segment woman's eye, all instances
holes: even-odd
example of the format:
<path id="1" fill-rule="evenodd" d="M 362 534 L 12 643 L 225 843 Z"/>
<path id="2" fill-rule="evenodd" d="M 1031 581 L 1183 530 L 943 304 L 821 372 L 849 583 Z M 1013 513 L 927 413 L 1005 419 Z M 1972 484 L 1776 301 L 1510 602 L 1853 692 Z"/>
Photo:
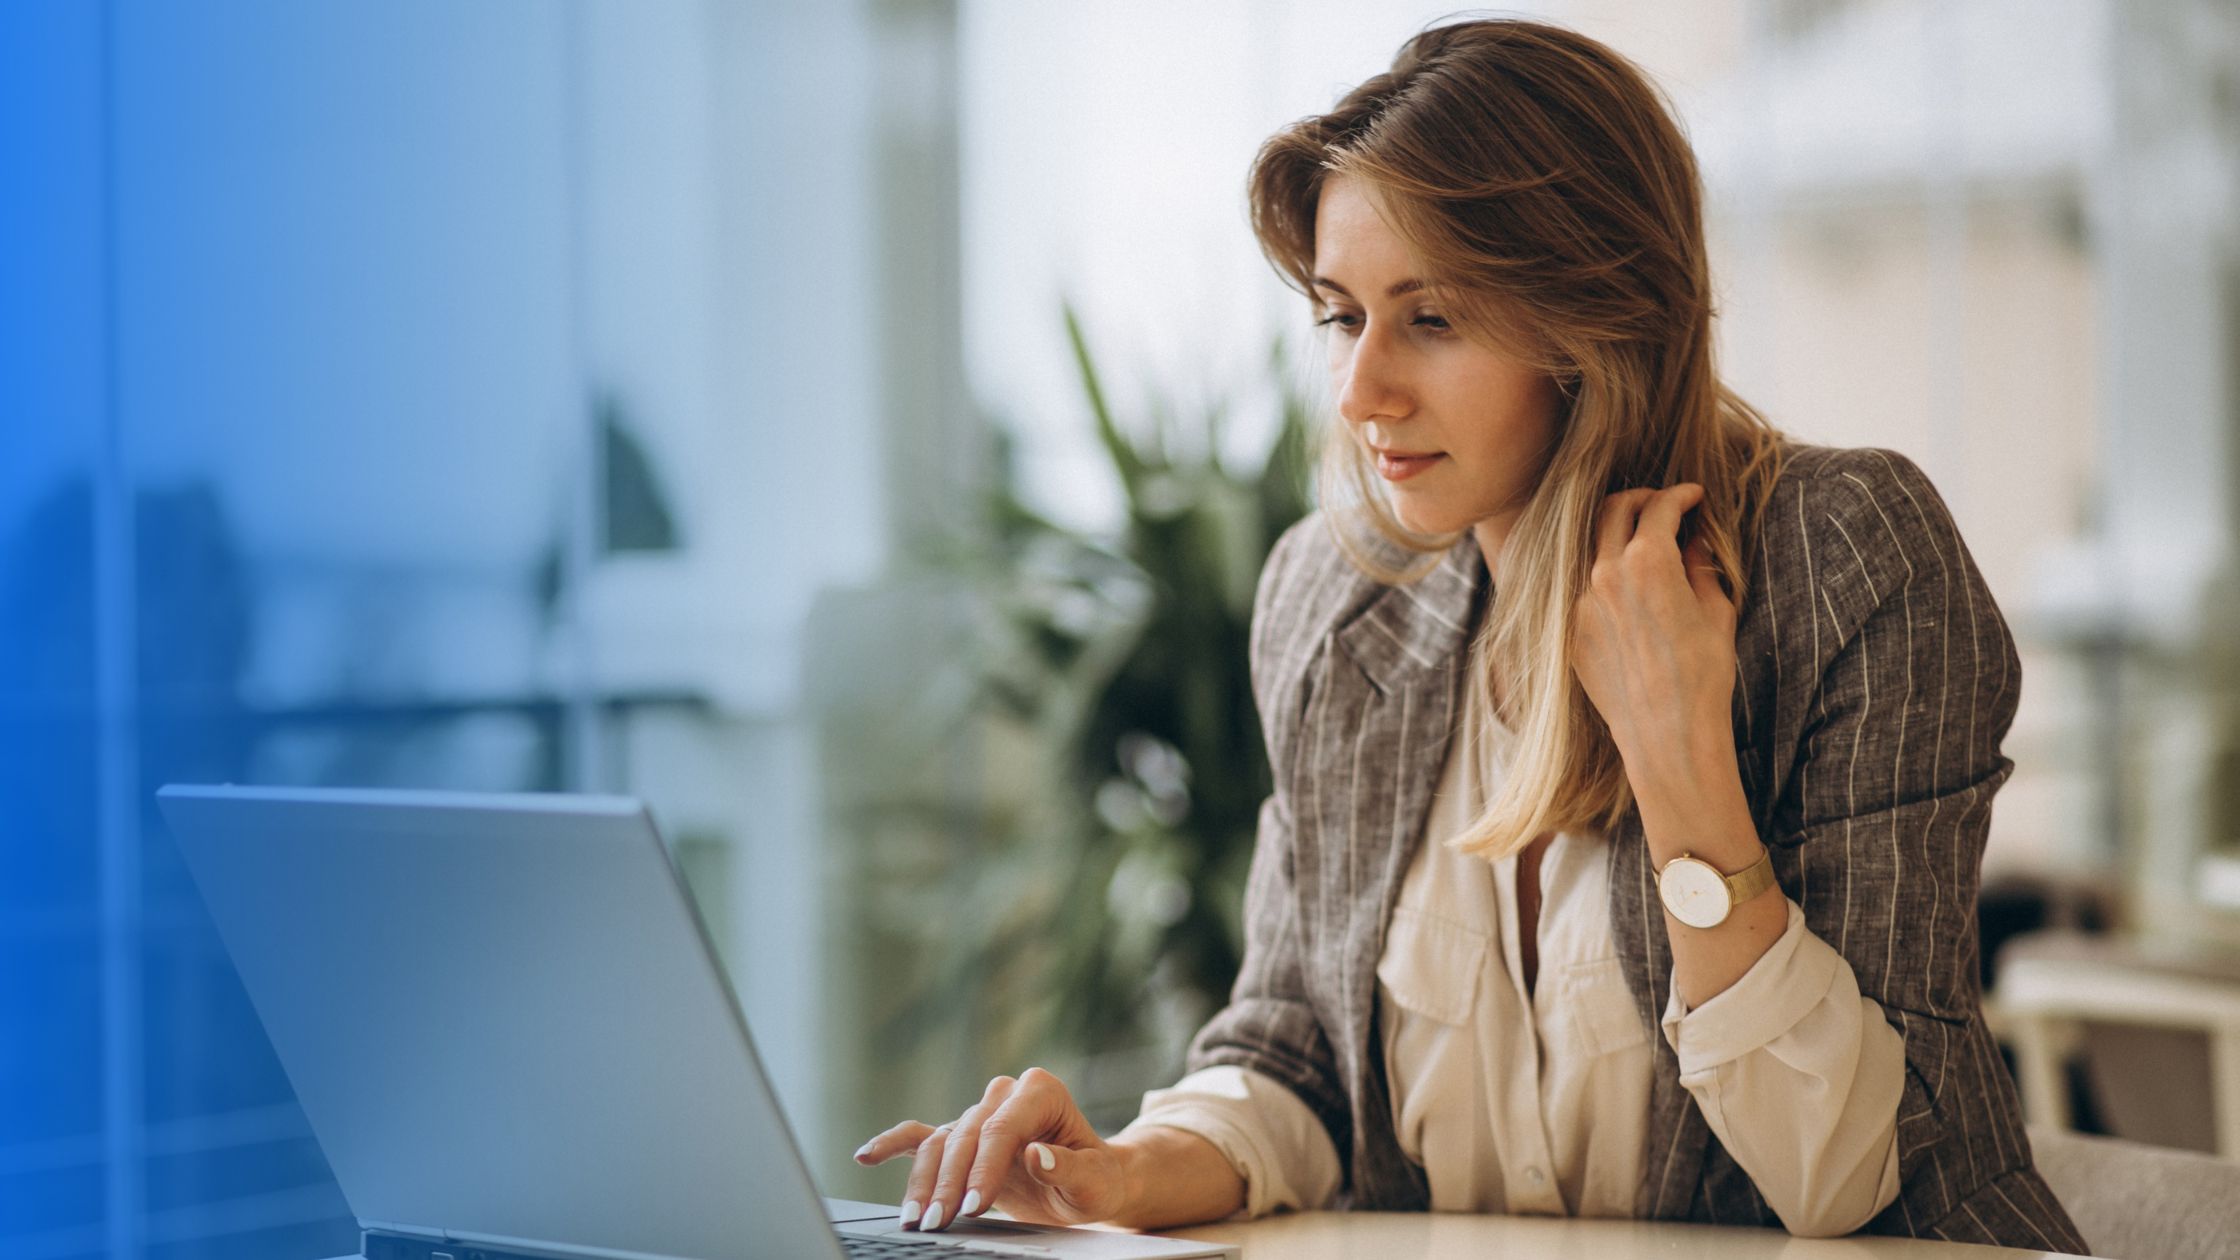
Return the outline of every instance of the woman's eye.
<path id="1" fill-rule="evenodd" d="M 1340 312 L 1331 314 L 1315 322 L 1315 326 L 1320 327 L 1334 325 L 1350 331 L 1358 329 L 1361 316 Z M 1430 314 L 1422 314 L 1411 321 L 1412 325 L 1439 331 L 1447 331 L 1451 327 L 1446 318 Z"/>

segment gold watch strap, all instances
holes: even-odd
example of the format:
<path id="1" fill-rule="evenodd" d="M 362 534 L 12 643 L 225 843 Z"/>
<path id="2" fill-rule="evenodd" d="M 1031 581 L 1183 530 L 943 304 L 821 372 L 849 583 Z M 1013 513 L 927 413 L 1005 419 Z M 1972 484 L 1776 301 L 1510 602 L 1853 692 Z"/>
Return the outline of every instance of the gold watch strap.
<path id="1" fill-rule="evenodd" d="M 1744 870 L 1724 877 L 1732 900 L 1731 905 L 1740 906 L 1774 886 L 1776 881 L 1770 848 L 1762 847 L 1759 859 Z"/>

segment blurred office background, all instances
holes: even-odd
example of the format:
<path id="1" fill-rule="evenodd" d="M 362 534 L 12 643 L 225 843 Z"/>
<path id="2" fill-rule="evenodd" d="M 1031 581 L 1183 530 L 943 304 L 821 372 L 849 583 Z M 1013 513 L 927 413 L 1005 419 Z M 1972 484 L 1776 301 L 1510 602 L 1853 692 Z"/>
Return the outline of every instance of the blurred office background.
<path id="1" fill-rule="evenodd" d="M 1241 622 L 1265 541 L 1301 510 L 1299 426 L 1321 415 L 1316 346 L 1244 227 L 1241 180 L 1259 139 L 1375 71 L 1441 8 L 1396 0 L 1149 0 L 1125 5 L 994 0 L 493 0 L 489 3 L 43 2 L 0 7 L 0 844 L 0 1253 L 17 1259 L 330 1256 L 356 1248 L 348 1213 L 149 801 L 164 781 L 630 792 L 651 801 L 716 937 L 794 1131 L 828 1194 L 892 1196 L 901 1170 L 856 1170 L 847 1152 L 894 1120 L 950 1118 L 995 1074 L 1051 1066 L 1109 1131 L 1178 1071 L 1182 1044 L 1226 986 L 1261 762 L 1242 685 Z M 2021 643 L 2026 683 L 1986 862 L 1988 928 L 2093 928 L 2123 962 L 2216 983 L 2240 948 L 2240 451 L 2240 12 L 2222 0 L 1616 0 L 1529 6 L 1637 57 L 1669 91 L 1703 158 L 1731 379 L 1800 437 L 1906 451 L 1944 492 Z M 2189 1026 L 2182 994 L 2157 1046 L 2199 1131 L 2142 1119 L 2142 1137 L 2215 1147 L 2206 1115 L 2240 1116 L 2240 1024 Z M 2090 1068 L 2091 1019 L 2017 1000 L 2005 1016 L 2055 1057 L 2032 1097 L 2081 1124 L 2122 1127 Z"/>

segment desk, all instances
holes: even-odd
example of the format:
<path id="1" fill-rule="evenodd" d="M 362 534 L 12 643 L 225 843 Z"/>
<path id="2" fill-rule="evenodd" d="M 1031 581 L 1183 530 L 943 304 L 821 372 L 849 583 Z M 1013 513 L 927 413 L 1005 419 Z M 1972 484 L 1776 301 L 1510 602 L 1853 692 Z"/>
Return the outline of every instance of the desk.
<path id="1" fill-rule="evenodd" d="M 1282 1212 L 1251 1222 L 1216 1224 L 1161 1231 L 1165 1235 L 1237 1245 L 1246 1260 L 1486 1260 L 1491 1257 L 1537 1260 L 1775 1260 L 2033 1260 L 2062 1254 L 1888 1237 L 1796 1238 L 1776 1230 L 1621 1220 L 1593 1220 L 1442 1213 Z"/>
<path id="2" fill-rule="evenodd" d="M 1854 1236 L 1830 1239 L 1795 1238 L 1777 1230 L 1621 1220 L 1593 1220 L 1447 1213 L 1313 1212 L 1273 1214 L 1260 1220 L 1162 1231 L 1175 1236 L 1240 1245 L 1246 1260 L 1483 1260 L 1487 1257 L 1529 1257 L 1533 1260 L 1628 1260 L 1633 1257 L 1656 1257 L 1660 1260 L 1900 1260 L 2017 1260 L 2060 1254 L 1901 1238 Z"/>

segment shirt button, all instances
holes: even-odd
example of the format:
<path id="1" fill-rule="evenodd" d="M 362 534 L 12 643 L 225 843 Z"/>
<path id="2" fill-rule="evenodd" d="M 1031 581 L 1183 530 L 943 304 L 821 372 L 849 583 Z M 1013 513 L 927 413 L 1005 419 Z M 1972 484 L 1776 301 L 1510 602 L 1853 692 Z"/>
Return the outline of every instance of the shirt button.
<path id="1" fill-rule="evenodd" d="M 1529 1183 L 1536 1187 L 1543 1185 L 1546 1180 L 1546 1173 L 1538 1166 L 1531 1166 L 1526 1171 L 1526 1176 Z"/>

